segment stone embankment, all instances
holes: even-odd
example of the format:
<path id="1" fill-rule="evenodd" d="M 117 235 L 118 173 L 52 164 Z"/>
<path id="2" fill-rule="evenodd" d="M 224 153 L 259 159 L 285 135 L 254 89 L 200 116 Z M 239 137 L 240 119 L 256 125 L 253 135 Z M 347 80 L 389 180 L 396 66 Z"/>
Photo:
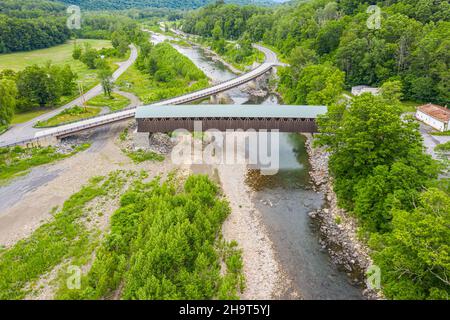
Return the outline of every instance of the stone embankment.
<path id="1" fill-rule="evenodd" d="M 314 148 L 313 145 L 314 138 L 308 133 L 306 144 L 311 166 L 310 175 L 313 181 L 315 190 L 323 193 L 325 197 L 325 204 L 323 208 L 309 213 L 310 217 L 318 223 L 320 229 L 322 249 L 327 250 L 333 262 L 345 271 L 355 284 L 364 288 L 363 295 L 369 299 L 382 299 L 382 295 L 378 292 L 369 288 L 366 279 L 366 275 L 368 268 L 372 266 L 373 262 L 369 254 L 370 250 L 363 242 L 359 240 L 357 234 L 358 224 L 355 218 L 338 206 L 336 194 L 333 190 L 332 181 L 328 173 L 328 164 L 329 154 L 322 148 Z"/>

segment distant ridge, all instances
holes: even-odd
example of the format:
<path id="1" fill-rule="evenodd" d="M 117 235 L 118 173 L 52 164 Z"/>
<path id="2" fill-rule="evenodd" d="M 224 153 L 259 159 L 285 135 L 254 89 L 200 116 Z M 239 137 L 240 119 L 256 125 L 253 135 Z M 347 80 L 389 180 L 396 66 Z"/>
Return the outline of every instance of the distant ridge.
<path id="1" fill-rule="evenodd" d="M 184 9 L 195 9 L 210 3 L 213 3 L 217 0 L 59 0 L 66 4 L 71 4 L 80 6 L 82 9 L 95 10 L 117 10 L 135 8 L 161 8 Z M 242 5 L 254 4 L 257 5 L 269 5 L 277 3 L 272 0 L 226 0 L 225 3 L 234 3 Z"/>

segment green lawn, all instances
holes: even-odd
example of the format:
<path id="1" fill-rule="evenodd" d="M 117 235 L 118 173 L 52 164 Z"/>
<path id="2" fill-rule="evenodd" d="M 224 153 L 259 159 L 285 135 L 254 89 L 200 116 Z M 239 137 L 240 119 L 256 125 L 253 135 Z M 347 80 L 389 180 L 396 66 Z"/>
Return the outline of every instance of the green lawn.
<path id="1" fill-rule="evenodd" d="M 21 113 L 15 114 L 13 117 L 11 124 L 18 124 L 27 122 L 35 118 L 52 110 L 52 109 L 45 108 L 43 109 L 35 110 Z"/>
<path id="2" fill-rule="evenodd" d="M 65 44 L 45 49 L 7 54 L 0 55 L 0 71 L 7 69 L 11 69 L 15 71 L 19 71 L 34 64 L 43 65 L 50 61 L 56 65 L 63 65 L 67 64 L 71 66 L 72 70 L 78 75 L 78 80 L 83 83 L 85 91 L 87 91 L 99 83 L 97 75 L 97 70 L 91 70 L 83 63 L 72 58 L 72 54 L 73 46 L 75 41 L 71 40 Z M 53 109 L 46 108 L 19 113 L 13 116 L 12 124 L 18 124 L 26 122 Z M 80 39 L 76 42 L 83 47 L 86 42 L 93 48 L 98 49 L 111 47 L 111 41 L 107 40 L 85 39 Z M 66 96 L 62 97 L 59 103 L 55 107 L 63 106 L 77 97 L 79 92 L 75 92 L 70 96 Z M 121 58 L 108 58 L 108 63 L 114 71 L 118 68 L 117 62 L 126 60 L 128 56 Z"/>
<path id="3" fill-rule="evenodd" d="M 419 102 L 409 101 L 402 101 L 401 103 L 402 111 L 405 112 L 416 112 L 416 108 L 421 105 Z"/>
<path id="4" fill-rule="evenodd" d="M 103 94 L 96 97 L 88 101 L 87 103 L 89 106 L 98 107 L 108 107 L 111 111 L 115 111 L 120 110 L 126 107 L 130 104 L 130 100 L 127 98 L 115 93 L 112 94 L 112 99 L 103 95 Z"/>
<path id="5" fill-rule="evenodd" d="M 7 131 L 9 127 L 8 125 L 0 125 L 0 135 Z"/>
<path id="6" fill-rule="evenodd" d="M 72 58 L 72 54 L 74 43 L 74 39 L 64 44 L 49 48 L 30 51 L 6 54 L 0 54 L 0 70 L 7 69 L 11 69 L 18 72 L 28 66 L 35 65 L 33 64 L 43 65 L 49 61 L 51 61 L 55 64 L 70 64 L 75 69 L 79 68 L 79 65 L 73 65 L 74 61 Z M 111 42 L 108 40 L 80 39 L 76 42 L 82 46 L 86 43 L 90 44 L 95 49 L 111 47 Z M 81 62 L 80 65 L 84 65 Z"/>
<path id="7" fill-rule="evenodd" d="M 120 77 L 116 83 L 120 90 L 123 91 L 132 93 L 138 96 L 141 101 L 146 104 L 177 96 L 183 94 L 208 87 L 209 83 L 206 78 L 189 84 L 186 79 L 181 79 L 168 83 L 159 82 L 151 79 L 149 75 L 144 74 L 137 69 L 135 65 L 133 65 Z"/>
<path id="8" fill-rule="evenodd" d="M 74 39 L 65 44 L 45 49 L 44 49 L 0 55 L 0 71 L 6 69 L 11 69 L 15 71 L 20 71 L 27 67 L 35 64 L 40 65 L 44 65 L 50 61 L 56 65 L 70 65 L 72 69 L 78 76 L 78 81 L 82 81 L 86 91 L 87 90 L 93 87 L 99 82 L 97 76 L 97 70 L 90 69 L 83 63 L 72 58 L 72 54 L 74 43 Z M 86 43 L 92 46 L 92 48 L 97 49 L 107 48 L 112 46 L 110 40 L 80 39 L 76 42 L 82 46 Z M 114 62 L 122 60 L 126 60 L 126 58 L 116 59 L 107 59 L 114 71 L 118 67 Z M 63 100 L 60 105 L 62 105 L 69 101 L 73 97 L 67 97 L 67 100 Z"/>
<path id="9" fill-rule="evenodd" d="M 101 108 L 97 107 L 88 107 L 85 109 L 81 107 L 75 106 L 77 107 L 70 108 L 63 111 L 57 115 L 45 121 L 39 122 L 34 126 L 39 128 L 46 127 L 52 127 L 60 125 L 67 123 L 84 119 L 96 116 L 101 112 Z"/>

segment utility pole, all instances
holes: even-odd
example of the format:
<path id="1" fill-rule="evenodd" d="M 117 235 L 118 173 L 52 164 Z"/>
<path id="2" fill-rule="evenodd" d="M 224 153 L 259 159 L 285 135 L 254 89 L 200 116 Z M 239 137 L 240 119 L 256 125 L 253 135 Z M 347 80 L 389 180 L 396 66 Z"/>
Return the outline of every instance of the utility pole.
<path id="1" fill-rule="evenodd" d="M 81 81 L 79 82 L 78 83 L 78 87 L 82 103 L 82 107 L 83 107 L 85 112 L 87 112 L 86 100 L 85 99 L 83 83 Z"/>

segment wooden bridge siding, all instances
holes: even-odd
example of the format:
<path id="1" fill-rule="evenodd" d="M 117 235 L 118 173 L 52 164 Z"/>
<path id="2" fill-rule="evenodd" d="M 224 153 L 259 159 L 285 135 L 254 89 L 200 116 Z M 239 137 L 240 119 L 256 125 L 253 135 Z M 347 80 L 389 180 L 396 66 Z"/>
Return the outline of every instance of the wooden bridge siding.
<path id="1" fill-rule="evenodd" d="M 252 129 L 257 130 L 272 130 L 277 129 L 281 132 L 300 132 L 317 133 L 317 126 L 315 120 L 307 118 L 303 119 L 295 119 L 259 118 L 201 118 L 159 119 L 160 118 L 152 119 L 137 119 L 138 128 L 138 132 L 148 132 L 152 133 L 161 132 L 171 132 L 180 129 L 185 129 L 189 131 L 194 131 L 194 121 L 202 121 L 202 130 L 216 129 L 222 131 L 229 129 L 235 130 L 239 129 L 246 130 Z"/>

